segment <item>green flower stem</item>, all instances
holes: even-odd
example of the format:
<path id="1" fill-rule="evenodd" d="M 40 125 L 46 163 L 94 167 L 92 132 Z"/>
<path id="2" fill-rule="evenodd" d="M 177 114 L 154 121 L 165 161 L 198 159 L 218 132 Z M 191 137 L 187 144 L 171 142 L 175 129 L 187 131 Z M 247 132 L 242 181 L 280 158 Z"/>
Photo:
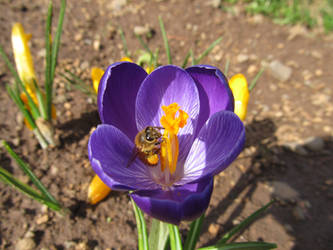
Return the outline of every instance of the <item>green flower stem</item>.
<path id="1" fill-rule="evenodd" d="M 123 45 L 124 52 L 126 57 L 130 57 L 130 54 L 128 50 L 126 39 L 123 31 L 121 27 L 119 27 L 119 31 L 120 35 Z"/>
<path id="2" fill-rule="evenodd" d="M 169 230 L 170 240 L 170 244 L 171 250 L 180 250 L 184 249 L 182 247 L 181 237 L 180 235 L 178 226 L 172 225 L 174 224 L 169 224 Z"/>
<path id="3" fill-rule="evenodd" d="M 138 249 L 141 250 L 147 250 L 149 249 L 148 244 L 148 240 L 146 226 L 145 220 L 142 212 L 137 206 L 133 200 L 132 198 L 131 201 L 134 209 L 137 226 L 138 236 Z"/>
<path id="4" fill-rule="evenodd" d="M 190 230 L 187 236 L 185 243 L 184 250 L 194 250 L 195 248 L 195 246 L 199 238 L 201 230 L 201 227 L 205 216 L 203 213 L 200 217 L 191 223 Z"/>
<path id="5" fill-rule="evenodd" d="M 182 65 L 182 68 L 185 68 L 187 66 L 188 62 L 188 61 L 190 57 L 193 52 L 192 53 L 192 49 L 190 49 L 188 53 L 186 55 Z"/>

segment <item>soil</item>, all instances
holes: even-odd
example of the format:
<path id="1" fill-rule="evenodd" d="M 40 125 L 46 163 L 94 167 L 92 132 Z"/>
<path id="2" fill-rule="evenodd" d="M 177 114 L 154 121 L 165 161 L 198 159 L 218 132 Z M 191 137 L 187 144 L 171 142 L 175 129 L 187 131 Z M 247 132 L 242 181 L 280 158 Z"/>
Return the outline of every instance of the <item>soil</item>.
<path id="1" fill-rule="evenodd" d="M 61 146 L 42 151 L 32 134 L 23 124 L 17 108 L 10 99 L 5 89 L 5 84 L 14 80 L 0 59 L 0 134 L 31 166 L 33 170 L 54 196 L 69 210 L 69 214 L 59 215 L 0 182 L 0 249 L 19 249 L 19 243 L 32 238 L 32 249 L 137 249 L 137 241 L 135 219 L 127 193 L 112 192 L 105 200 L 93 206 L 86 203 L 88 185 L 94 174 L 87 157 L 87 145 L 90 130 L 100 123 L 96 105 L 93 100 L 81 92 L 68 87 L 59 74 L 66 69 L 74 71 L 89 83 L 90 68 L 96 66 L 104 68 L 124 56 L 120 36 L 116 31 L 120 25 L 124 30 L 129 50 L 136 56 L 141 47 L 133 32 L 135 26 L 150 26 L 152 36 L 146 41 L 152 49 L 160 48 L 160 62 L 166 64 L 166 58 L 158 22 L 158 15 L 163 18 L 170 43 L 174 64 L 181 65 L 186 54 L 191 47 L 197 56 L 211 43 L 222 35 L 223 40 L 202 63 L 214 65 L 223 70 L 228 59 L 230 63 L 228 77 L 241 71 L 251 81 L 262 66 L 277 60 L 291 69 L 291 77 L 284 82 L 275 78 L 269 68 L 265 71 L 251 95 L 246 121 L 247 141 L 245 149 L 234 163 L 225 171 L 215 178 L 215 187 L 202 229 L 202 233 L 197 246 L 202 247 L 216 243 L 221 236 L 235 225 L 273 198 L 278 200 L 264 215 L 236 237 L 236 241 L 264 241 L 277 243 L 279 249 L 333 249 L 333 123 L 333 107 L 332 103 L 333 91 L 333 48 L 332 37 L 300 27 L 278 26 L 265 17 L 247 15 L 242 5 L 237 5 L 228 13 L 201 0 L 131 1 L 89 0 L 81 1 L 68 1 L 55 84 L 55 104 L 57 112 L 56 131 L 60 138 Z M 12 55 L 10 37 L 12 23 L 21 21 L 27 33 L 32 33 L 31 47 L 40 84 L 43 78 L 44 58 L 44 31 L 48 0 L 0 1 L 0 41 L 8 55 Z M 24 181 L 29 182 L 4 149 L 0 147 L 0 165 Z M 313 138 L 321 143 L 316 147 L 305 148 L 306 140 Z M 182 222 L 181 232 L 184 237 L 189 229 L 189 222 Z M 59 1 L 55 1 L 55 22 L 59 9 Z"/>

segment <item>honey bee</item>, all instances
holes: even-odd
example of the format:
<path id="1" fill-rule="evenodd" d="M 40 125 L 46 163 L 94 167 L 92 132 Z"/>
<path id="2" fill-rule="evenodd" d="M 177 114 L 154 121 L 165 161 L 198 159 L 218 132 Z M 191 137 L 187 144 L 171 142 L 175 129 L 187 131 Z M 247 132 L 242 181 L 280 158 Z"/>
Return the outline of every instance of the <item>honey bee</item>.
<path id="1" fill-rule="evenodd" d="M 141 161 L 150 166 L 156 166 L 158 162 L 159 158 L 158 157 L 160 150 L 160 145 L 162 141 L 162 135 L 159 129 L 164 129 L 163 127 L 149 126 L 147 126 L 147 127 L 140 131 L 136 136 L 134 141 L 135 145 L 132 156 L 130 160 L 127 165 L 128 168 L 132 162 L 137 158 L 135 157 L 139 157 Z"/>

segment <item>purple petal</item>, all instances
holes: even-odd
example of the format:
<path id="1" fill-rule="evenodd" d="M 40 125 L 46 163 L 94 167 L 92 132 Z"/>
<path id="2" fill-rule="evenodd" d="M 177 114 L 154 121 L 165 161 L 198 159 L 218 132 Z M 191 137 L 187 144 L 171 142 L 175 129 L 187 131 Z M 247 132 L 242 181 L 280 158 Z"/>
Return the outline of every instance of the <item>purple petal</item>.
<path id="1" fill-rule="evenodd" d="M 245 140 L 245 129 L 243 124 L 235 113 L 228 111 L 221 111 L 214 114 L 201 129 L 198 136 L 195 140 L 189 153 L 184 166 L 184 175 L 181 181 L 175 184 L 181 185 L 187 183 L 203 178 L 213 176 L 224 170 L 239 154 L 243 148 Z"/>
<path id="2" fill-rule="evenodd" d="M 189 116 L 186 126 L 179 130 L 179 137 L 180 151 L 179 160 L 185 159 L 194 138 L 193 135 L 195 130 L 200 108 L 199 95 L 195 83 L 191 77 L 186 71 L 179 67 L 170 65 L 166 65 L 158 68 L 149 75 L 142 84 L 138 92 L 136 103 L 136 116 L 137 126 L 140 131 L 147 126 L 161 126 L 160 120 L 164 113 L 162 110 L 162 105 L 166 106 L 176 102 L 180 105 L 181 109 L 185 111 Z"/>
<path id="3" fill-rule="evenodd" d="M 137 130 L 135 120 L 135 102 L 137 93 L 142 81 L 146 78 L 147 74 L 141 67 L 133 63 L 127 62 L 119 62 L 113 64 L 108 67 L 101 80 L 99 85 L 98 96 L 98 107 L 100 116 L 102 123 L 110 124 L 118 128 L 128 136 L 133 141 L 136 134 L 137 134 Z"/>
<path id="4" fill-rule="evenodd" d="M 195 80 L 197 87 L 199 91 L 200 103 L 200 114 L 197 129 L 197 133 L 208 119 L 210 117 L 215 113 L 224 110 L 234 111 L 234 99 L 230 88 L 229 87 L 227 79 L 219 69 L 215 67 L 206 65 L 198 65 L 187 68 L 186 70 L 191 76 Z"/>
<path id="5" fill-rule="evenodd" d="M 88 143 L 88 154 L 93 169 L 96 173 L 106 185 L 113 189 L 120 190 L 151 189 L 155 189 L 159 187 L 158 185 L 154 183 L 150 177 L 149 168 L 141 162 L 138 158 L 136 159 L 128 165 L 133 155 L 133 151 L 134 145 L 125 134 L 115 127 L 111 125 L 104 124 L 98 126 L 91 136 Z"/>
<path id="6" fill-rule="evenodd" d="M 162 221 L 178 225 L 183 220 L 193 220 L 200 216 L 208 207 L 213 188 L 213 177 L 199 182 L 176 187 L 169 191 L 164 191 L 160 189 L 157 190 L 139 191 L 132 193 L 131 196 L 135 202 L 144 212 L 153 217 Z"/>

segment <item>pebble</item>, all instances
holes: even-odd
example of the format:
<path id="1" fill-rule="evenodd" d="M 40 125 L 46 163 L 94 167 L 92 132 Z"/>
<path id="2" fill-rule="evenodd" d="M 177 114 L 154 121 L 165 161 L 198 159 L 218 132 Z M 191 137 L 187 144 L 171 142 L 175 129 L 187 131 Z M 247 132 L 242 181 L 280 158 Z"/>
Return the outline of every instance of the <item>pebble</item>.
<path id="1" fill-rule="evenodd" d="M 220 227 L 218 224 L 214 223 L 213 223 L 209 226 L 208 230 L 211 235 L 216 236 L 218 234 Z"/>
<path id="2" fill-rule="evenodd" d="M 309 149 L 313 151 L 320 151 L 324 149 L 325 145 L 325 144 L 324 140 L 320 137 L 310 137 L 304 140 L 304 146 Z"/>
<path id="3" fill-rule="evenodd" d="M 317 59 L 321 59 L 323 56 L 319 51 L 315 51 L 315 50 L 311 52 L 311 56 Z"/>
<path id="4" fill-rule="evenodd" d="M 147 25 L 145 26 L 135 26 L 134 29 L 134 34 L 140 36 L 145 36 L 149 34 L 150 30 L 150 29 Z"/>
<path id="5" fill-rule="evenodd" d="M 15 246 L 15 250 L 32 250 L 36 249 L 36 244 L 33 239 L 34 238 L 28 237 L 24 238 L 23 238 L 19 240 Z"/>
<path id="6" fill-rule="evenodd" d="M 289 185 L 286 183 L 278 181 L 274 181 L 270 184 L 272 187 L 272 189 L 273 195 L 282 200 L 287 201 L 294 201 L 298 199 L 299 199 L 299 192 L 294 189 Z"/>
<path id="7" fill-rule="evenodd" d="M 320 69 L 316 69 L 315 71 L 315 75 L 318 76 L 318 77 L 323 75 L 323 71 Z"/>
<path id="8" fill-rule="evenodd" d="M 284 143 L 283 146 L 288 149 L 300 155 L 304 156 L 308 155 L 308 151 L 303 147 L 303 145 L 297 142 L 286 142 L 288 143 Z"/>
<path id="9" fill-rule="evenodd" d="M 40 217 L 36 219 L 36 224 L 40 225 L 41 224 L 46 223 L 49 219 L 48 215 L 46 214 L 45 214 Z"/>
<path id="10" fill-rule="evenodd" d="M 251 75 L 253 75 L 256 71 L 257 73 L 258 69 L 256 65 L 250 65 L 247 70 L 247 73 Z"/>
<path id="11" fill-rule="evenodd" d="M 208 6 L 211 6 L 215 8 L 219 8 L 221 5 L 221 0 L 209 0 L 207 3 Z"/>
<path id="12" fill-rule="evenodd" d="M 245 54 L 239 54 L 237 57 L 237 62 L 239 63 L 243 63 L 248 61 L 249 60 L 249 56 Z"/>
<path id="13" fill-rule="evenodd" d="M 273 77 L 281 81 L 287 81 L 290 77 L 292 73 L 292 69 L 289 67 L 283 64 L 279 61 L 277 60 L 273 60 L 269 65 L 269 69 Z"/>
<path id="14" fill-rule="evenodd" d="M 93 48 L 95 51 L 99 51 L 101 48 L 101 44 L 100 40 L 94 40 L 93 43 Z"/>

